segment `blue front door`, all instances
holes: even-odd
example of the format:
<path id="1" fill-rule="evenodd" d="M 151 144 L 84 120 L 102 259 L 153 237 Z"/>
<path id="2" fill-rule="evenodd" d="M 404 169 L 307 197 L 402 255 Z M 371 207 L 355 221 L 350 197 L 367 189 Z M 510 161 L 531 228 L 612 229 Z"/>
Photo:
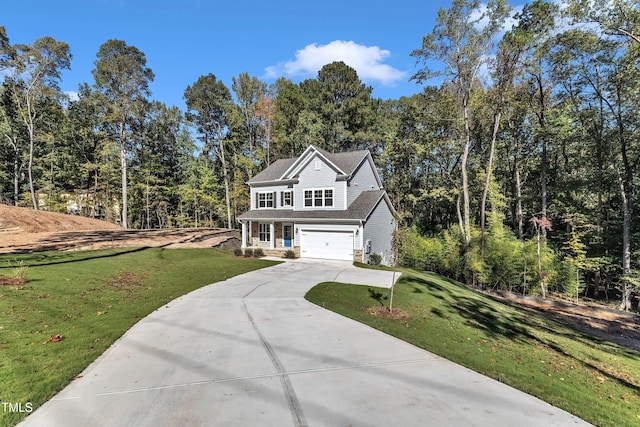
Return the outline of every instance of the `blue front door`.
<path id="1" fill-rule="evenodd" d="M 283 246 L 286 247 L 292 247 L 292 226 L 290 225 L 284 225 L 283 228 Z"/>

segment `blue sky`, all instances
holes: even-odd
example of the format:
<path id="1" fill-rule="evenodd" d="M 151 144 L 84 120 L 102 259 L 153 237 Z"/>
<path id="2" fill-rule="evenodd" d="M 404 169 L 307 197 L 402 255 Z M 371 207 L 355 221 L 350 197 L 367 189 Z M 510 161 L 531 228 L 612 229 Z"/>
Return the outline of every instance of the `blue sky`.
<path id="1" fill-rule="evenodd" d="M 282 75 L 296 82 L 315 77 L 320 66 L 335 60 L 342 60 L 356 69 L 361 79 L 374 88 L 373 96 L 385 99 L 411 95 L 422 89 L 408 79 L 416 70 L 414 58 L 409 53 L 421 45 L 422 36 L 432 31 L 438 7 L 449 7 L 450 1 L 381 0 L 331 0 L 309 2 L 302 0 L 255 1 L 165 0 L 57 0 L 32 0 L 27 3 L 10 1 L 2 7 L 0 24 L 5 26 L 11 43 L 31 43 L 38 38 L 47 35 L 69 44 L 73 57 L 70 71 L 64 72 L 61 84 L 62 91 L 75 92 L 80 82 L 94 83 L 91 73 L 99 46 L 109 39 L 121 39 L 145 53 L 148 65 L 155 74 L 151 98 L 184 109 L 183 91 L 202 75 L 213 73 L 230 88 L 232 78 L 244 71 L 270 84 Z"/>

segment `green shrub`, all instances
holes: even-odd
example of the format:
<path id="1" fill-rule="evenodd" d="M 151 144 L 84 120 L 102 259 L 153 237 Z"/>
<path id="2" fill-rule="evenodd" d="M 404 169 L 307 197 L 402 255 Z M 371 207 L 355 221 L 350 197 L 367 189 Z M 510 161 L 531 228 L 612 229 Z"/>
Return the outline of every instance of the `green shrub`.
<path id="1" fill-rule="evenodd" d="M 382 260 L 382 256 L 380 254 L 376 253 L 371 253 L 369 256 L 368 263 L 371 265 L 378 266 L 380 265 Z"/>
<path id="2" fill-rule="evenodd" d="M 264 252 L 263 249 L 259 248 L 258 248 L 253 251 L 253 256 L 256 257 L 262 257 L 264 256 Z"/>
<path id="3" fill-rule="evenodd" d="M 243 254 L 243 252 L 241 248 L 236 248 L 234 251 L 234 255 L 238 257 L 242 256 Z"/>
<path id="4" fill-rule="evenodd" d="M 473 285 L 501 289 L 535 295 L 541 293 L 541 276 L 548 290 L 566 293 L 570 296 L 574 296 L 580 284 L 576 284 L 576 271 L 574 266 L 562 265 L 553 249 L 542 242 L 540 250 L 540 273 L 538 268 L 537 236 L 525 241 L 520 241 L 513 232 L 503 225 L 500 217 L 490 219 L 486 233 L 484 257 L 482 254 L 479 228 L 471 228 L 471 245 L 467 246 L 459 225 L 454 225 L 435 236 L 421 236 L 416 227 L 401 229 L 397 231 L 393 241 L 400 265 L 426 271 L 432 271 Z"/>
<path id="5" fill-rule="evenodd" d="M 292 250 L 287 250 L 284 254 L 284 258 L 291 259 L 295 259 L 296 257 L 295 252 Z"/>
<path id="6" fill-rule="evenodd" d="M 244 250 L 244 257 L 252 257 L 254 252 L 253 251 L 252 249 L 248 248 Z"/>
<path id="7" fill-rule="evenodd" d="M 14 260 L 13 262 L 9 262 L 9 266 L 10 265 L 12 269 L 11 274 L 12 277 L 23 280 L 26 279 L 26 273 L 29 267 L 25 264 L 24 260 Z"/>
<path id="8" fill-rule="evenodd" d="M 421 270 L 428 270 L 442 273 L 446 273 L 446 269 L 444 263 L 444 247 L 442 239 L 438 238 L 432 238 L 420 236 L 416 228 L 413 227 L 409 229 L 399 230 L 396 235 L 396 246 L 399 252 L 398 256 L 400 264 Z"/>

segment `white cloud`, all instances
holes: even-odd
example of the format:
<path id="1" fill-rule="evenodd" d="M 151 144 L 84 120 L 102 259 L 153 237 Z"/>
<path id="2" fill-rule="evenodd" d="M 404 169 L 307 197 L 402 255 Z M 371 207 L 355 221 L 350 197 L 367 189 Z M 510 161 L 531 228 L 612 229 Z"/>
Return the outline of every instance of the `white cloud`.
<path id="1" fill-rule="evenodd" d="M 68 97 L 70 101 L 77 101 L 79 100 L 79 96 L 77 91 L 65 91 L 64 94 Z"/>
<path id="2" fill-rule="evenodd" d="M 475 29 L 481 30 L 489 24 L 489 19 L 486 15 L 487 11 L 488 11 L 486 3 L 481 3 L 479 7 L 470 13 L 470 22 L 474 23 Z M 523 5 L 512 6 L 510 13 L 506 18 L 497 34 L 497 39 L 502 38 L 505 32 L 509 31 L 519 22 L 515 17 L 516 14 L 521 13 L 523 9 Z"/>
<path id="3" fill-rule="evenodd" d="M 358 44 L 352 41 L 343 41 L 337 40 L 325 45 L 311 44 L 296 52 L 295 59 L 266 68 L 266 78 L 275 78 L 281 76 L 314 76 L 324 65 L 337 61 L 342 61 L 356 70 L 359 77 L 365 81 L 377 81 L 389 87 L 406 77 L 407 73 L 383 63 L 390 55 L 390 51 L 381 49 L 376 46 L 367 46 Z"/>

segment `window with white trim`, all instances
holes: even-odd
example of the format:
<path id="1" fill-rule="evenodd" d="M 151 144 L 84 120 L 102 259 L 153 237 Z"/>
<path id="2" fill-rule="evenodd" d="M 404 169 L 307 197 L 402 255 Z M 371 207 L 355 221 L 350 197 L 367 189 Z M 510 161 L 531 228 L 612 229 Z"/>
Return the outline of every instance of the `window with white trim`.
<path id="1" fill-rule="evenodd" d="M 257 193 L 257 208 L 271 208 L 275 207 L 274 204 L 274 193 L 272 192 L 259 192 L 261 193 Z"/>
<path id="2" fill-rule="evenodd" d="M 259 241 L 262 242 L 270 242 L 270 224 L 268 223 L 259 223 Z"/>
<path id="3" fill-rule="evenodd" d="M 292 207 L 293 205 L 293 191 L 283 191 L 281 194 L 281 206 L 284 207 Z"/>
<path id="4" fill-rule="evenodd" d="M 332 207 L 334 204 L 334 191 L 331 187 L 330 189 L 312 189 L 304 190 L 304 207 Z"/>

